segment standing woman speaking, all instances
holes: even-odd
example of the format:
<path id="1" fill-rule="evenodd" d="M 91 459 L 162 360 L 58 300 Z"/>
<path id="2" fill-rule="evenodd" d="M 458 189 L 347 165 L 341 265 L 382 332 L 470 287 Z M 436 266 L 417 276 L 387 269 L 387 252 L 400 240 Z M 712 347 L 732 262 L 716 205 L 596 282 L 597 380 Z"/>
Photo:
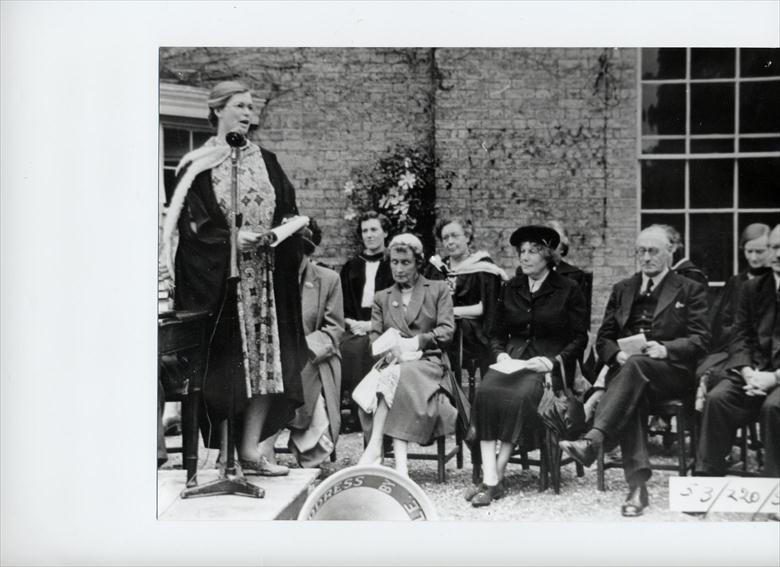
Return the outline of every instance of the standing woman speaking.
<path id="1" fill-rule="evenodd" d="M 176 189 L 170 203 L 163 234 L 165 260 L 170 263 L 170 244 L 174 227 L 178 227 L 179 239 L 175 261 L 175 308 L 183 310 L 208 310 L 212 316 L 203 392 L 206 414 L 201 426 L 207 448 L 220 448 L 223 460 L 226 456 L 227 430 L 223 423 L 232 408 L 236 416 L 243 414 L 243 427 L 237 427 L 239 460 L 243 468 L 265 475 L 285 475 L 288 469 L 271 463 L 258 452 L 258 442 L 279 430 L 293 417 L 295 408 L 304 402 L 300 374 L 306 348 L 301 319 L 301 303 L 297 272 L 302 255 L 302 241 L 295 235 L 273 248 L 263 245 L 263 236 L 289 216 L 298 214 L 293 187 L 273 154 L 248 141 L 240 149 L 237 182 L 238 187 L 237 212 L 241 219 L 237 237 L 239 280 L 235 294 L 228 289 L 227 280 L 230 273 L 231 164 L 227 133 L 248 134 L 253 108 L 249 87 L 235 81 L 225 81 L 215 85 L 208 98 L 209 120 L 218 131 L 202 147 L 187 154 L 178 166 Z"/>

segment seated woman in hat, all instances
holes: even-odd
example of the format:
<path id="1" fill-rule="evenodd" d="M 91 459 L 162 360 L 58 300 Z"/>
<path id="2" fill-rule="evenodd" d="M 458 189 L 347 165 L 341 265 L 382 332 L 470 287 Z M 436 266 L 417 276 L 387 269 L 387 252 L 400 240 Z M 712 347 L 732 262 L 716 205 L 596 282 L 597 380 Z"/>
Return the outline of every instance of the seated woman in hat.
<path id="1" fill-rule="evenodd" d="M 444 351 L 451 341 L 454 333 L 453 305 L 449 287 L 445 282 L 429 280 L 420 275 L 419 271 L 424 262 L 422 243 L 415 235 L 402 234 L 395 237 L 387 247 L 394 284 L 389 288 L 377 293 L 373 303 L 370 336 L 373 343 L 388 329 L 395 328 L 403 338 L 388 356 L 394 363 L 381 372 L 378 382 L 376 408 L 372 414 L 362 413 L 364 431 L 370 431 L 369 441 L 358 464 L 381 463 L 383 434 L 392 437 L 396 471 L 407 476 L 407 443 L 411 442 L 427 445 L 440 436 L 454 433 L 456 410 L 450 401 L 451 390 Z"/>
<path id="2" fill-rule="evenodd" d="M 499 295 L 495 323 L 491 332 L 491 349 L 497 363 L 511 358 L 526 361 L 522 368 L 509 374 L 490 369 L 477 389 L 472 410 L 471 422 L 475 439 L 479 444 L 482 463 L 482 483 L 469 488 L 464 496 L 476 507 L 485 506 L 504 495 L 503 480 L 506 466 L 515 446 L 532 447 L 536 429 L 543 426 L 536 410 L 543 393 L 545 374 L 550 373 L 554 390 L 561 389 L 564 376 L 570 386 L 574 375 L 574 367 L 587 342 L 585 319 L 585 300 L 578 284 L 552 269 L 557 258 L 558 233 L 550 227 L 531 225 L 515 230 L 510 239 L 511 245 L 517 249 L 520 265 L 516 276 L 503 286 Z M 501 447 L 496 454 L 497 441 Z"/>

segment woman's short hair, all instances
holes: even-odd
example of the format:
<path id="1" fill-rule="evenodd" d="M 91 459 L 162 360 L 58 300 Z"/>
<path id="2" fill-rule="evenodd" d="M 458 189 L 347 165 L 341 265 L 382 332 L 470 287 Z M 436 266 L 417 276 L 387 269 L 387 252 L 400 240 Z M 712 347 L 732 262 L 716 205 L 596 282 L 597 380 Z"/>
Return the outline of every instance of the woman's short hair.
<path id="1" fill-rule="evenodd" d="M 463 230 L 469 244 L 473 241 L 474 232 L 472 223 L 462 217 L 454 216 L 456 217 L 445 217 L 436 224 L 435 233 L 437 239 L 441 240 L 443 229 L 450 224 L 458 224 Z"/>
<path id="2" fill-rule="evenodd" d="M 251 91 L 246 85 L 238 81 L 222 81 L 213 87 L 208 97 L 207 102 L 209 109 L 209 114 L 208 119 L 210 124 L 216 128 L 218 124 L 218 118 L 215 111 L 224 108 L 227 103 L 232 96 Z"/>
<path id="3" fill-rule="evenodd" d="M 764 236 L 768 236 L 772 229 L 767 225 L 763 223 L 754 223 L 747 226 L 742 232 L 739 241 L 739 248 L 744 248 L 745 244 L 748 242 Z"/>
<path id="4" fill-rule="evenodd" d="M 551 220 L 547 222 L 548 226 L 552 228 L 557 231 L 560 237 L 560 242 L 559 246 L 560 250 L 560 256 L 564 257 L 568 254 L 569 248 L 569 237 L 567 232 L 563 224 L 556 220 Z"/>
<path id="5" fill-rule="evenodd" d="M 394 249 L 402 252 L 407 251 L 411 251 L 418 266 L 424 264 L 425 260 L 422 243 L 418 237 L 410 233 L 405 233 L 394 236 L 387 248 L 386 254 L 388 259 L 390 256 L 390 252 Z"/>
<path id="6" fill-rule="evenodd" d="M 362 236 L 362 223 L 374 219 L 378 220 L 383 231 L 387 234 L 391 228 L 391 224 L 389 218 L 383 214 L 370 209 L 359 216 L 356 230 L 358 237 Z"/>

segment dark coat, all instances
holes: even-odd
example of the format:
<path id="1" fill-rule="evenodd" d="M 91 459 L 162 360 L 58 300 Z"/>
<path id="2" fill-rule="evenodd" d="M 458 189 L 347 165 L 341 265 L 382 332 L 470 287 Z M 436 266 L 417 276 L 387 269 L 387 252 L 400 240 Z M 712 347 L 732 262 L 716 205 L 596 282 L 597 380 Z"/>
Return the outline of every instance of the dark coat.
<path id="1" fill-rule="evenodd" d="M 662 287 L 653 317 L 652 330 L 653 339 L 664 345 L 667 350 L 669 363 L 680 368 L 694 370 L 698 360 L 707 352 L 710 339 L 708 320 L 707 293 L 705 287 L 697 282 L 669 271 L 662 282 Z M 632 276 L 619 282 L 613 288 L 605 312 L 602 324 L 598 332 L 596 346 L 599 357 L 608 364 L 613 365 L 615 357 L 620 350 L 616 339 L 632 335 L 627 326 L 633 303 L 638 294 L 642 280 L 641 273 L 637 273 Z"/>
<path id="2" fill-rule="evenodd" d="M 362 321 L 371 320 L 371 307 L 362 307 L 361 303 L 365 281 L 365 271 L 366 261 L 361 255 L 347 261 L 341 269 L 340 277 L 344 303 L 344 317 Z M 384 258 L 380 260 L 375 279 L 375 293 L 390 287 L 394 283 L 388 261 Z"/>
<path id="3" fill-rule="evenodd" d="M 529 359 L 535 356 L 545 356 L 555 363 L 553 375 L 553 387 L 561 389 L 560 369 L 554 359 L 559 355 L 563 361 L 567 383 L 572 384 L 576 361 L 582 354 L 587 342 L 587 332 L 585 322 L 585 300 L 579 287 L 574 281 L 551 270 L 533 299 L 528 286 L 528 279 L 524 274 L 514 277 L 502 287 L 498 300 L 495 322 L 490 335 L 491 349 L 494 361 L 497 355 L 504 352 L 517 359 Z"/>
<path id="4" fill-rule="evenodd" d="M 741 292 L 732 339 L 729 346 L 729 355 L 728 368 L 738 368 L 750 366 L 758 370 L 776 370 L 780 368 L 780 348 L 772 353 L 772 345 L 780 345 L 780 333 L 775 325 L 775 320 L 777 307 L 775 291 L 775 279 L 771 272 L 745 283 Z"/>
<path id="5" fill-rule="evenodd" d="M 213 328 L 218 329 L 212 336 L 209 363 L 209 375 L 216 377 L 204 383 L 204 398 L 211 409 L 226 408 L 231 388 L 225 386 L 224 374 L 243 374 L 227 367 L 241 353 L 225 343 L 220 334 L 225 325 L 221 325 L 218 316 L 226 299 L 230 252 L 230 233 L 228 221 L 218 204 L 212 185 L 210 169 L 197 174 L 191 185 L 178 221 L 179 240 L 176 256 L 176 309 L 189 310 L 209 310 L 213 317 Z M 284 397 L 289 403 L 288 407 L 280 409 L 267 424 L 269 429 L 283 427 L 293 415 L 293 409 L 304 402 L 300 373 L 305 361 L 306 344 L 301 317 L 301 302 L 297 274 L 302 255 L 302 244 L 299 237 L 290 237 L 275 248 L 274 291 L 280 340 L 281 360 L 285 392 Z M 295 198 L 295 191 L 273 153 L 260 149 L 269 178 L 275 190 L 276 203 L 272 224 L 278 226 L 284 217 L 298 214 Z M 247 400 L 246 384 L 242 376 L 235 376 L 233 390 L 234 409 L 240 410 Z M 223 311 L 223 319 L 235 316 L 235 305 Z M 191 223 L 197 227 L 197 232 L 192 230 Z M 217 349 L 224 355 L 218 358 Z M 213 348 L 222 339 L 219 348 Z"/>
<path id="6" fill-rule="evenodd" d="M 573 265 L 561 260 L 554 270 L 559 274 L 575 281 L 578 285 L 583 293 L 586 304 L 586 310 L 585 314 L 586 326 L 589 330 L 590 326 L 592 307 L 592 275 Z"/>

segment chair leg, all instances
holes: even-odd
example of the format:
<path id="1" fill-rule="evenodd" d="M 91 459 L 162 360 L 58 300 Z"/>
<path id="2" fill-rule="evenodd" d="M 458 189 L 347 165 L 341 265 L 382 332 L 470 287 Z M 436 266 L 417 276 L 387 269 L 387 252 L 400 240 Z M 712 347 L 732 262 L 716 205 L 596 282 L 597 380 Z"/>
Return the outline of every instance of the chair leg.
<path id="1" fill-rule="evenodd" d="M 545 442 L 541 442 L 539 450 L 540 471 L 539 484 L 539 491 L 541 492 L 545 491 L 549 486 L 550 462 L 550 457 L 547 445 Z"/>
<path id="2" fill-rule="evenodd" d="M 481 466 L 482 466 L 480 445 L 478 440 L 475 440 L 470 446 L 471 452 L 472 474 L 472 480 L 473 484 L 478 484 L 481 479 Z"/>
<path id="3" fill-rule="evenodd" d="M 597 459 L 597 489 L 603 492 L 606 490 L 605 485 L 605 471 L 604 460 L 605 458 L 603 446 L 600 446 L 598 450 Z"/>
<path id="4" fill-rule="evenodd" d="M 687 476 L 688 466 L 687 455 L 685 443 L 685 437 L 687 426 L 684 409 L 680 409 L 675 416 L 677 433 L 678 453 L 678 470 L 679 476 Z"/>
<path id="5" fill-rule="evenodd" d="M 524 471 L 529 469 L 528 454 L 527 450 L 521 448 L 520 452 L 521 466 Z"/>
<path id="6" fill-rule="evenodd" d="M 462 469 L 464 461 L 463 452 L 463 436 L 460 427 L 456 426 L 456 432 L 455 434 L 457 450 L 456 457 L 456 465 L 458 469 Z"/>
<path id="7" fill-rule="evenodd" d="M 557 436 L 548 430 L 545 435 L 545 442 L 547 445 L 547 451 L 550 456 L 550 472 L 553 489 L 556 495 L 560 493 L 560 478 L 561 456 L 562 454 L 557 441 Z"/>
<path id="8" fill-rule="evenodd" d="M 444 436 L 437 438 L 437 481 L 440 483 L 444 483 L 446 479 L 445 464 L 445 440 Z"/>
<path id="9" fill-rule="evenodd" d="M 582 464 L 578 462 L 575 462 L 575 465 L 577 477 L 583 477 L 585 473 L 584 468 Z"/>
<path id="10" fill-rule="evenodd" d="M 337 460 L 337 456 L 335 446 L 330 456 L 330 461 L 331 463 L 335 463 Z"/>
<path id="11" fill-rule="evenodd" d="M 742 426 L 740 430 L 740 447 L 741 469 L 744 474 L 747 471 L 748 441 L 748 430 L 746 426 Z"/>

